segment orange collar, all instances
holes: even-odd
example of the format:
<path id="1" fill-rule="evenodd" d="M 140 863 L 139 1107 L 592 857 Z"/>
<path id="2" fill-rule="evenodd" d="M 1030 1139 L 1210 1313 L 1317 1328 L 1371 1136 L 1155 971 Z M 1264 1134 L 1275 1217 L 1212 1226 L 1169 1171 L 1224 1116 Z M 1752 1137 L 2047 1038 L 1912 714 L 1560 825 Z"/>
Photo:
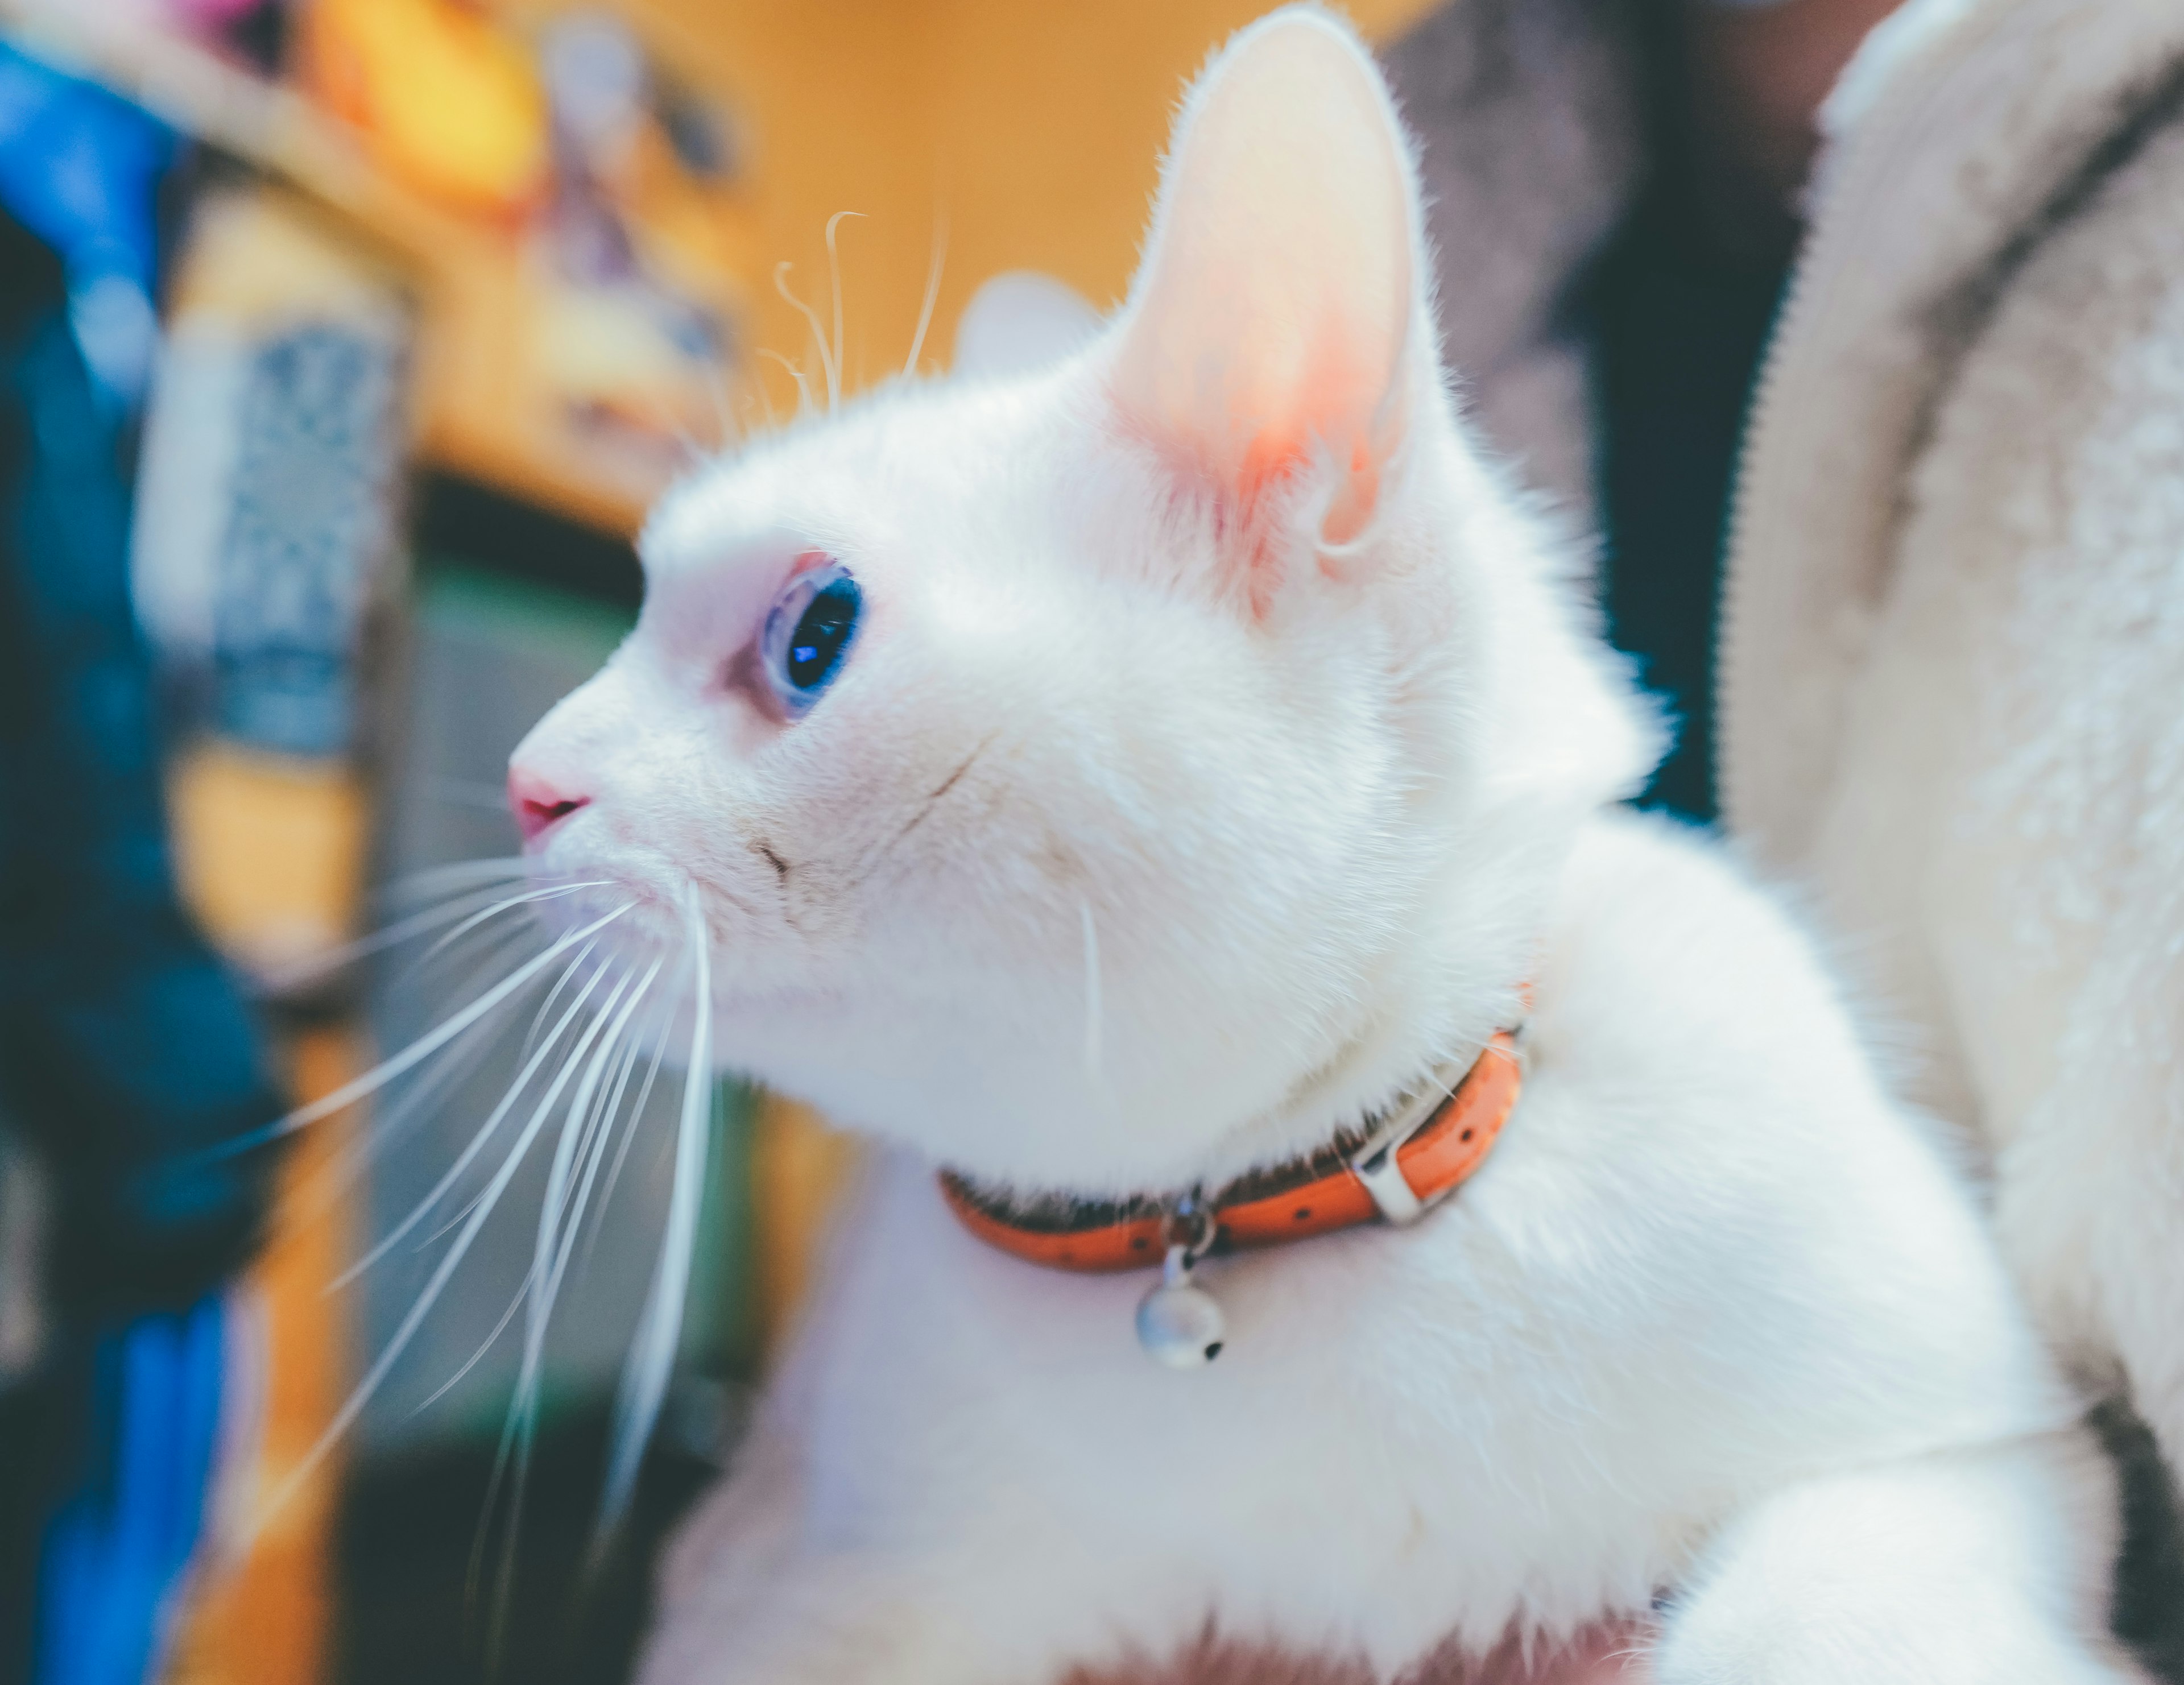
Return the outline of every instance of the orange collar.
<path id="1" fill-rule="evenodd" d="M 1524 1077 L 1517 1032 L 1498 1032 L 1452 1087 L 1438 1079 L 1373 1123 L 1362 1136 L 1236 1180 L 1195 1205 L 1212 1218 L 1213 1234 L 1192 1248 L 1193 1256 L 1280 1243 L 1381 1220 L 1400 1225 L 1413 1221 L 1470 1178 L 1484 1160 L 1515 1107 Z M 977 1188 L 956 1172 L 943 1170 L 939 1179 L 946 1202 L 971 1234 L 1015 1258 L 1050 1268 L 1089 1273 L 1117 1272 L 1162 1265 L 1178 1205 L 1144 1197 L 1123 1202 L 1050 1202 L 1027 1208 Z"/>

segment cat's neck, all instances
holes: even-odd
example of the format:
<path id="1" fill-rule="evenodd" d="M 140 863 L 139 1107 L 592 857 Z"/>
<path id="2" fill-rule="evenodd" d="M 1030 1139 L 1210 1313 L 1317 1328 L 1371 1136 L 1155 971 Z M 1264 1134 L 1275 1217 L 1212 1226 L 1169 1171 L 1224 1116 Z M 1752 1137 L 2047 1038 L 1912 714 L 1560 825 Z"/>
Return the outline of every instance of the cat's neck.
<path id="1" fill-rule="evenodd" d="M 1221 1104 L 1239 1085 L 1196 1090 L 1156 1081 L 1132 1083 L 1116 1068 L 1089 1069 L 1066 1043 L 1039 1049 L 1011 1038 L 987 1037 L 976 1049 L 951 1044 L 935 1024 L 896 1026 L 892 1046 L 851 1065 L 831 1057 L 809 1075 L 780 1071 L 775 1080 L 860 1132 L 900 1142 L 980 1186 L 1038 1198 L 1127 1199 L 1219 1185 L 1329 1147 L 1445 1070 L 1474 1059 L 1494 1033 L 1520 1020 L 1523 992 L 1535 978 L 1562 850 L 1534 819 L 1513 819 L 1501 842 L 1475 832 L 1444 881 L 1422 889 L 1419 904 L 1362 977 L 1340 1030 L 1304 1060 L 1279 1032 L 1235 1051 L 1238 1066 L 1281 1085 L 1269 1098 L 1244 1107 Z M 1179 1020 L 1171 1033 L 1185 1040 L 1195 1028 Z"/>
<path id="2" fill-rule="evenodd" d="M 1251 1173 L 1311 1154 L 1362 1132 L 1368 1123 L 1452 1068 L 1468 1068 L 1495 1033 L 1520 1023 L 1535 956 L 1512 952 L 1504 965 L 1444 977 L 1440 989 L 1413 974 L 1405 982 L 1392 978 L 1390 994 L 1334 1055 L 1299 1075 L 1279 1104 L 1259 1115 L 1242 1119 L 1207 1142 L 1189 1175 L 1144 1192 L 1151 1194 L 1225 1184 Z"/>

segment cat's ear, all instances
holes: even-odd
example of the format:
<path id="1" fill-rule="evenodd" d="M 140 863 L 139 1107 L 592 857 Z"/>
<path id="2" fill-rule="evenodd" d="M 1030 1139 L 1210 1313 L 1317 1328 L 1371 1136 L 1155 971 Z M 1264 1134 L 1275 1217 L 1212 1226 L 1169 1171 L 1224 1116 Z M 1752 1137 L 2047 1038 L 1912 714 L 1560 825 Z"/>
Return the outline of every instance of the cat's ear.
<path id="1" fill-rule="evenodd" d="M 1314 8 L 1277 13 L 1240 34 L 1198 81 L 1179 117 L 1145 258 L 1118 332 L 1112 392 L 1126 422 L 1218 495 L 1247 506 L 1273 485 L 1308 471 L 1330 475 L 1323 533 L 1339 543 L 1370 520 L 1384 471 L 1415 403 L 1412 360 L 1429 370 L 1433 352 L 1420 325 L 1418 205 L 1409 156 L 1379 70 L 1348 30 Z"/>
<path id="2" fill-rule="evenodd" d="M 957 321 L 953 372 L 981 379 L 1025 373 L 1057 363 L 1097 336 L 1101 320 L 1090 304 L 1062 281 L 1034 270 L 1015 270 L 996 275 L 982 284 Z"/>

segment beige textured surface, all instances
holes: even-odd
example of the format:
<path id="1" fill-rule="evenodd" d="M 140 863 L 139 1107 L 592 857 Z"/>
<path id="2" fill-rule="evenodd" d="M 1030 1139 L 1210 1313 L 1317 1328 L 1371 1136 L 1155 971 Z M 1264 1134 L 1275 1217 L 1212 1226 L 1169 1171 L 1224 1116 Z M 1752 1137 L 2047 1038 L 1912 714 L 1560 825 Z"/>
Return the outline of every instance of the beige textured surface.
<path id="1" fill-rule="evenodd" d="M 2184 1454 L 2184 1071 L 2175 1050 L 2184 987 L 2184 9 L 2170 0 L 1915 0 L 1855 64 L 1832 108 L 1845 133 L 1825 164 L 1815 232 L 1769 376 L 1741 490 L 1726 634 L 1724 797 L 1733 824 L 1769 865 L 1814 881 L 1853 963 L 1917 1037 L 1916 1093 L 1986 1147 L 2004 1245 L 2050 1332 L 2098 1383 L 2123 1380 L 2176 1467 Z"/>

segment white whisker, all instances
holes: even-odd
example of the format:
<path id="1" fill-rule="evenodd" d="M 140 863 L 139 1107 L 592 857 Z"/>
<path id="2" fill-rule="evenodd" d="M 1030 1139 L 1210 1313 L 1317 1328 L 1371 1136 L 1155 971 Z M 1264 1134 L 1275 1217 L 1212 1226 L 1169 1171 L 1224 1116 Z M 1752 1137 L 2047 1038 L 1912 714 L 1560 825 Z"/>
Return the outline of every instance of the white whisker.
<path id="1" fill-rule="evenodd" d="M 573 1067 L 573 1060 L 564 1066 L 494 1175 L 476 1210 L 382 1349 L 324 1430 L 269 1499 L 264 1514 L 281 1507 L 351 1426 L 408 1346 L 437 1301 L 535 1141 Z"/>
<path id="2" fill-rule="evenodd" d="M 490 888 L 460 894 L 441 905 L 408 916 L 373 932 L 326 952 L 313 954 L 267 972 L 266 983 L 276 991 L 285 990 L 332 974 L 370 954 L 395 945 L 463 915 L 465 912 L 499 893 Z"/>
<path id="3" fill-rule="evenodd" d="M 328 1291 L 339 1291 L 374 1265 L 418 1225 L 457 1183 L 513 1107 L 606 974 L 599 970 L 587 982 L 566 1008 L 551 1032 L 521 1069 L 501 1099 L 463 1150 L 432 1187 L 393 1228 L 334 1279 Z M 597 1029 L 597 1020 L 580 1043 L 579 1053 Z M 578 954 L 577 965 L 593 951 L 589 945 Z"/>
<path id="4" fill-rule="evenodd" d="M 496 928 L 474 943 L 467 938 L 461 948 L 417 954 L 378 986 L 376 992 L 382 1000 L 392 1001 L 405 998 L 405 992 L 421 984 L 433 966 L 443 959 L 452 959 L 459 954 L 474 962 L 460 987 L 446 992 L 462 994 L 476 986 L 482 977 L 503 970 L 515 950 L 528 946 L 534 953 L 548 937 L 532 920 L 525 920 Z"/>
<path id="5" fill-rule="evenodd" d="M 905 375 L 915 375 L 938 299 L 946 253 L 946 224 L 944 216 L 936 216 L 933 246 L 927 282 L 914 336 L 903 370 Z"/>
<path id="6" fill-rule="evenodd" d="M 518 1059 L 527 1056 L 537 1043 L 541 1029 L 559 999 L 561 992 L 581 968 L 583 958 L 581 954 L 566 966 L 550 988 L 535 1012 L 517 1052 Z"/>
<path id="7" fill-rule="evenodd" d="M 564 897 L 588 888 L 606 886 L 611 881 L 593 879 L 534 889 L 497 901 L 464 920 L 454 929 L 439 937 L 420 959 L 428 959 L 465 935 L 505 911 L 525 905 Z"/>
<path id="8" fill-rule="evenodd" d="M 523 855 L 475 859 L 419 870 L 383 887 L 380 898 L 393 903 L 410 901 L 438 893 L 444 888 L 483 882 L 512 881 L 526 876 L 532 864 Z"/>
<path id="9" fill-rule="evenodd" d="M 322 1215 L 373 1160 L 429 1115 L 428 1106 L 458 1079 L 471 1071 L 491 1045 L 497 1026 L 487 1021 L 471 1027 L 445 1058 L 432 1066 L 415 1087 L 404 1093 L 398 1104 L 374 1116 L 370 1126 L 298 1190 L 285 1233 L 298 1232 Z"/>
<path id="10" fill-rule="evenodd" d="M 540 1210 L 532 1264 L 525 1279 L 528 1305 L 521 1363 L 485 1502 L 485 1515 L 488 1521 L 513 1453 L 514 1482 L 504 1554 L 495 1593 L 496 1628 L 506 1615 L 537 1407 L 545 1337 L 567 1252 L 560 1233 L 568 1200 L 568 1175 L 601 1080 L 631 1015 L 665 963 L 655 961 L 618 1014 L 615 1007 L 630 984 L 626 972 L 587 1032 L 599 1042 L 568 1104 Z M 581 1042 L 572 1051 L 541 1108 L 550 1105 L 556 1092 L 586 1056 L 586 1044 Z"/>
<path id="11" fill-rule="evenodd" d="M 1084 1048 L 1084 1066 L 1088 1073 L 1097 1075 L 1101 1066 L 1104 1021 L 1101 971 L 1095 916 L 1089 899 L 1080 899 L 1084 973 L 1085 1019 Z"/>
<path id="12" fill-rule="evenodd" d="M 842 295 L 836 232 L 838 223 L 848 217 L 861 217 L 863 214 L 845 210 L 835 213 L 826 225 L 825 239 L 829 261 L 834 348 L 829 366 L 830 381 L 829 411 L 838 408 L 841 398 L 841 378 L 844 364 Z"/>
<path id="13" fill-rule="evenodd" d="M 526 1302 L 535 1276 L 529 1271 L 484 1341 L 479 1343 L 465 1362 L 409 1412 L 409 1420 L 415 1420 L 453 1390 L 469 1374 L 499 1340 Z"/>
<path id="14" fill-rule="evenodd" d="M 713 1079 L 710 1048 L 711 1005 L 709 942 L 694 884 L 685 902 L 693 953 L 694 1023 L 678 1127 L 673 1183 L 655 1276 L 624 1374 L 610 1443 L 609 1469 L 597 1538 L 603 1541 L 616 1529 L 632 1497 L 641 1460 L 666 1393 L 678 1341 L 704 1182 Z"/>
<path id="15" fill-rule="evenodd" d="M 622 1031 L 664 962 L 656 960 L 618 1013 L 616 1005 L 630 985 L 627 975 L 600 1009 L 600 1018 L 608 1023 L 566 1109 L 541 1206 L 534 1246 L 534 1268 L 542 1272 L 526 1333 L 526 1375 L 533 1373 L 560 1277 L 551 1263 L 560 1247 L 562 1221 L 573 1195 L 571 1186 L 590 1110 Z"/>
<path id="16" fill-rule="evenodd" d="M 811 392 L 805 377 L 799 364 L 780 353 L 766 348 L 760 348 L 757 354 L 778 363 L 789 373 L 799 392 L 799 418 L 810 414 L 813 409 Z M 776 423 L 769 398 L 766 404 L 770 425 Z"/>
<path id="17" fill-rule="evenodd" d="M 574 1193 L 561 1222 L 558 1248 L 547 1291 L 549 1303 L 568 1265 L 576 1243 L 620 1106 L 637 1054 L 637 1043 L 626 1034 L 627 1013 L 624 1026 L 618 1026 L 610 1040 L 621 1037 L 619 1064 L 610 1086 L 603 1092 L 599 1105 L 586 1123 L 583 1137 L 583 1162 Z M 632 1012 L 649 988 L 665 961 L 658 961 L 644 979 L 630 1004 Z"/>
<path id="18" fill-rule="evenodd" d="M 660 1032 L 644 1080 L 630 1109 L 628 1126 L 624 1129 L 595 1211 L 591 1231 L 586 1243 L 586 1257 L 596 1242 L 604 1217 L 629 1151 L 636 1139 L 647 1104 L 665 1059 L 667 1022 L 664 1015 Z"/>
<path id="19" fill-rule="evenodd" d="M 838 390 L 838 376 L 833 364 L 833 353 L 827 343 L 825 329 L 816 311 L 788 291 L 785 277 L 794 264 L 784 259 L 776 264 L 774 277 L 775 288 L 777 293 L 805 318 L 817 348 L 832 408 L 833 396 Z M 800 375 L 799 383 L 801 389 L 802 380 Z"/>
<path id="20" fill-rule="evenodd" d="M 637 905 L 632 900 L 583 927 L 568 933 L 503 982 L 417 1040 L 402 1052 L 317 1101 L 296 1109 L 265 1128 L 231 1140 L 214 1151 L 228 1154 L 287 1134 L 348 1108 L 432 1054 L 512 995 L 548 964 L 570 947 L 598 933 Z"/>

